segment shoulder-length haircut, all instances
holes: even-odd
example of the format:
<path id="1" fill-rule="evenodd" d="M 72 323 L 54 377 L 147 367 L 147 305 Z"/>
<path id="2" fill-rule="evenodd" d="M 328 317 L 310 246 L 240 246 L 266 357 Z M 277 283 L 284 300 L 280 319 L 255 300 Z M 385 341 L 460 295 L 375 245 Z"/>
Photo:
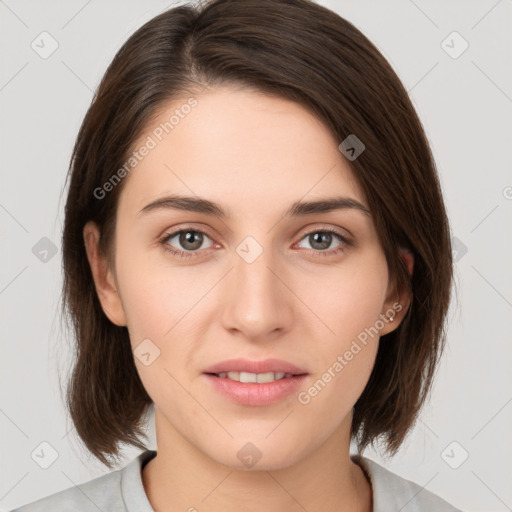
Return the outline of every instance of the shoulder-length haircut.
<path id="1" fill-rule="evenodd" d="M 169 9 L 143 25 L 121 47 L 105 73 L 80 128 L 72 154 L 62 242 L 64 275 L 62 309 L 73 328 L 75 357 L 65 400 L 78 434 L 90 452 L 110 469 L 113 465 L 109 459 L 120 457 L 120 443 L 146 450 L 143 418 L 152 402 L 137 373 L 127 328 L 114 325 L 105 315 L 98 300 L 84 245 L 83 226 L 92 219 L 101 229 L 100 249 L 111 261 L 118 200 L 127 177 L 103 197 L 96 193 L 125 163 L 137 139 L 159 110 L 168 102 L 216 85 L 234 85 L 253 89 L 300 103 L 314 113 L 331 131 L 340 143 L 353 133 L 367 148 L 357 159 L 348 162 L 366 196 L 387 261 L 390 277 L 398 289 L 406 289 L 412 298 L 407 314 L 397 329 L 381 338 L 373 372 L 353 411 L 352 436 L 360 451 L 382 437 L 388 454 L 394 455 L 413 425 L 429 392 L 446 337 L 446 316 L 449 305 L 452 277 L 451 235 L 435 163 L 421 123 L 401 81 L 381 53 L 356 27 L 335 13 L 309 0 L 216 0 Z M 409 248 L 415 259 L 412 277 L 399 254 L 399 247 Z"/>

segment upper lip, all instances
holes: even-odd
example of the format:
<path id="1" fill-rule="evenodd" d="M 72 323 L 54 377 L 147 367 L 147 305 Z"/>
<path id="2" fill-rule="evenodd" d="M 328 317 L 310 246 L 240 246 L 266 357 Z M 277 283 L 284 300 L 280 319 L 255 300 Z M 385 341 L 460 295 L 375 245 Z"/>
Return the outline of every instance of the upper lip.
<path id="1" fill-rule="evenodd" d="M 243 372 L 256 373 L 281 372 L 294 375 L 299 375 L 308 373 L 307 371 L 293 364 L 286 361 L 274 358 L 256 361 L 241 358 L 222 361 L 211 366 L 204 370 L 204 373 L 209 373 L 214 374 L 228 372 Z"/>

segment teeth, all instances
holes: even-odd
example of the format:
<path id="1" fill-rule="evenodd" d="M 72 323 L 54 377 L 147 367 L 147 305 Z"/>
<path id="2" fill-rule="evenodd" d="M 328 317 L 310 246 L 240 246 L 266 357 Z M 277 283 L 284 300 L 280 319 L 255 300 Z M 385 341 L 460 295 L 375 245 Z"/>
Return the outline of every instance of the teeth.
<path id="1" fill-rule="evenodd" d="M 223 372 L 216 375 L 221 378 L 228 378 L 228 379 L 244 383 L 267 383 L 272 382 L 276 380 L 280 380 L 284 378 L 292 377 L 292 374 L 286 374 L 283 372 L 272 372 L 256 374 L 257 373 L 243 372 Z"/>
<path id="2" fill-rule="evenodd" d="M 253 373 L 245 372 L 240 372 L 238 375 L 238 372 L 233 372 L 236 374 L 232 376 L 231 377 L 231 373 L 232 372 L 228 373 L 228 378 L 235 380 L 235 379 L 241 381 L 239 382 L 246 383 L 257 382 L 257 379 L 258 375 Z"/>

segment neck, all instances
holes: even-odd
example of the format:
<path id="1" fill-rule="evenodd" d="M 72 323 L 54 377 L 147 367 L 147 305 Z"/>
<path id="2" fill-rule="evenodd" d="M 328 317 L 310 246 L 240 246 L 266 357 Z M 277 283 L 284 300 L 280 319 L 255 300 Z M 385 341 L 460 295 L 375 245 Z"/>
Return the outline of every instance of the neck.
<path id="1" fill-rule="evenodd" d="M 372 493 L 371 486 L 361 468 L 351 460 L 349 455 L 350 439 L 348 434 L 350 425 L 343 424 L 325 443 L 300 460 L 285 468 L 269 470 L 239 470 L 217 462 L 199 450 L 176 431 L 159 413 L 156 409 L 157 455 L 143 467 L 142 476 L 143 484 L 149 500 L 155 511 L 166 512 L 177 510 L 192 511 L 227 512 L 242 510 L 249 512 L 264 510 L 270 512 L 316 512 L 372 512 Z"/>

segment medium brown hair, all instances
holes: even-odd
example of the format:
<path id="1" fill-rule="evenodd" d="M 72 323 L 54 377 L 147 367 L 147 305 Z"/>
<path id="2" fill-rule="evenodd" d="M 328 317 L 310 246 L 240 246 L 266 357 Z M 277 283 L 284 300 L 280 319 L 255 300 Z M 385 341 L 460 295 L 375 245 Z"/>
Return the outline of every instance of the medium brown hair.
<path id="1" fill-rule="evenodd" d="M 351 433 L 360 451 L 383 436 L 387 453 L 395 454 L 413 424 L 431 388 L 433 376 L 445 342 L 445 319 L 450 299 L 452 260 L 449 226 L 435 164 L 424 131 L 407 93 L 393 69 L 379 51 L 356 27 L 335 13 L 309 0 L 214 0 L 200 5 L 182 5 L 162 13 L 139 28 L 119 50 L 103 77 L 78 134 L 71 159 L 63 236 L 63 311 L 73 326 L 76 356 L 65 399 L 77 432 L 89 451 L 110 468 L 110 457 L 118 458 L 121 443 L 146 450 L 143 417 L 152 402 L 137 373 L 127 329 L 110 323 L 99 302 L 85 251 L 82 228 L 92 219 L 101 229 L 100 249 L 111 261 L 118 200 L 127 177 L 100 200 L 94 194 L 125 162 L 137 138 L 165 103 L 191 92 L 222 84 L 238 85 L 301 103 L 325 123 L 340 143 L 352 133 L 365 144 L 365 152 L 349 163 L 366 197 L 387 261 L 390 277 L 399 289 L 407 289 L 413 298 L 400 326 L 380 340 L 376 361 L 368 383 L 355 405 Z M 409 248 L 415 259 L 412 277 L 399 255 L 399 247 Z"/>

